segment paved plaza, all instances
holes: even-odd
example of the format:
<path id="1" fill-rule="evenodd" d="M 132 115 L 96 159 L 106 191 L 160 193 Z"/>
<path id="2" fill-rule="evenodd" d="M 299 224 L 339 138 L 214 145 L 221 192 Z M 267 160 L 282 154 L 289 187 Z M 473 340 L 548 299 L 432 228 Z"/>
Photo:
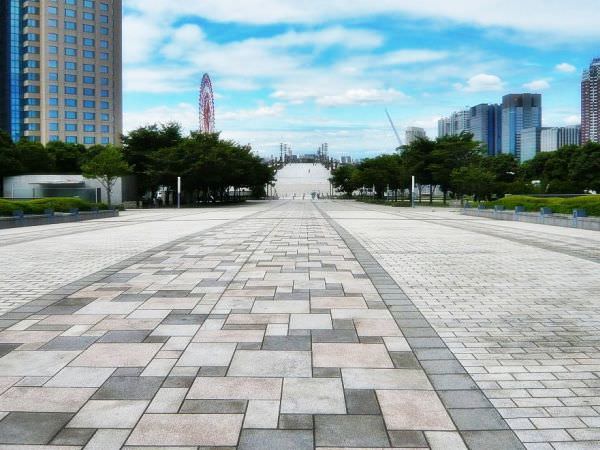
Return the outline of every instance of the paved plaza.
<path id="1" fill-rule="evenodd" d="M 452 210 L 390 208 L 344 201 L 288 200 L 200 210 L 124 212 L 122 217 L 91 222 L 0 231 L 0 448 L 155 448 L 326 449 L 341 448 L 562 450 L 600 448 L 600 232 L 465 217 Z"/>

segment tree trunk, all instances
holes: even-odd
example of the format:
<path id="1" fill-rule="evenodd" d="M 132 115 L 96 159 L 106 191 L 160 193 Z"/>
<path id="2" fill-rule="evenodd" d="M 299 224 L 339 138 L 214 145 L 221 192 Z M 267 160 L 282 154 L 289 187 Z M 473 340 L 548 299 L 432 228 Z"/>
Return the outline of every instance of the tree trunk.
<path id="1" fill-rule="evenodd" d="M 434 187 L 435 186 L 431 185 L 429 187 L 429 204 L 432 205 L 433 205 L 433 199 Z"/>

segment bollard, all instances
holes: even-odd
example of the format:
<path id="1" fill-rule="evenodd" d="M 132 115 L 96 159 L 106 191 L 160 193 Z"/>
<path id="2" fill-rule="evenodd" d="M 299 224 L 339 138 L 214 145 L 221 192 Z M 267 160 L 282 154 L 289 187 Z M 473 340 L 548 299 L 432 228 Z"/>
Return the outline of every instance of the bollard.
<path id="1" fill-rule="evenodd" d="M 516 206 L 514 212 L 515 219 L 516 221 L 520 221 L 520 215 L 525 212 L 525 207 L 523 206 Z"/>
<path id="2" fill-rule="evenodd" d="M 579 218 L 583 218 L 587 217 L 587 213 L 585 209 L 573 209 L 573 226 L 574 228 L 578 228 L 579 220 Z"/>

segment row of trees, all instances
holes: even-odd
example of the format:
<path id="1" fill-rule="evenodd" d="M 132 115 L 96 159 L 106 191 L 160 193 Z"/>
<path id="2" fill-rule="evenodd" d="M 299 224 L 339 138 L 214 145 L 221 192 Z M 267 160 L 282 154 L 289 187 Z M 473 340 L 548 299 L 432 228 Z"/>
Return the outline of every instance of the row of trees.
<path id="1" fill-rule="evenodd" d="M 263 162 L 252 150 L 250 146 L 243 146 L 229 140 L 221 139 L 218 133 L 192 133 L 188 136 L 184 136 L 180 125 L 176 123 L 140 127 L 123 137 L 125 159 L 134 169 L 137 180 L 137 195 L 139 202 L 150 192 L 153 196 L 160 187 L 167 187 L 174 191 L 177 183 L 177 177 L 181 177 L 186 197 L 191 201 L 207 201 L 211 199 L 228 200 L 229 187 L 237 190 L 248 187 L 256 198 L 265 196 L 264 187 L 275 179 L 275 170 Z"/>
<path id="2" fill-rule="evenodd" d="M 264 186 L 274 180 L 274 169 L 265 164 L 254 154 L 249 146 L 242 146 L 232 141 L 221 139 L 218 133 L 211 134 L 195 133 L 185 137 L 179 124 L 169 123 L 162 125 L 152 125 L 136 129 L 123 137 L 123 148 L 97 145 L 87 148 L 83 145 L 52 142 L 45 145 L 24 140 L 14 143 L 7 134 L 0 132 L 0 177 L 28 174 L 79 174 L 98 179 L 105 185 L 113 183 L 117 177 L 130 174 L 135 176 L 138 202 L 154 197 L 161 187 L 176 191 L 177 177 L 181 177 L 185 198 L 192 202 L 211 199 L 227 200 L 229 189 L 250 188 L 255 196 L 264 196 Z"/>
<path id="3" fill-rule="evenodd" d="M 581 147 L 566 147 L 554 152 L 540 153 L 532 160 L 520 165 L 512 155 L 505 154 L 489 157 L 479 143 L 473 140 L 473 134 L 465 133 L 458 136 L 446 136 L 434 140 L 420 139 L 403 148 L 398 154 L 380 156 L 365 160 L 356 166 L 342 165 L 333 172 L 331 180 L 335 187 L 350 197 L 356 189 L 374 187 L 378 197 L 382 199 L 386 190 L 406 190 L 411 188 L 411 177 L 415 175 L 420 197 L 424 188 L 428 187 L 429 201 L 433 203 L 433 194 L 437 187 L 442 191 L 445 203 L 449 194 L 459 197 L 471 195 L 478 199 L 488 199 L 508 194 L 551 193 L 583 193 L 587 191 L 600 191 L 600 144 L 591 144 Z"/>

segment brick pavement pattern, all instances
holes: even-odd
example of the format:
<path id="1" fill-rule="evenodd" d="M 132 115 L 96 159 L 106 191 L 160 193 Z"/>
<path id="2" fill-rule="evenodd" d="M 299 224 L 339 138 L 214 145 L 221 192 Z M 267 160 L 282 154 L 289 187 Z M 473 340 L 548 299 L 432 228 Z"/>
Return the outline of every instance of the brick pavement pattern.
<path id="1" fill-rule="evenodd" d="M 463 229 L 483 223 L 447 213 L 400 216 L 385 209 L 344 202 L 289 202 L 259 205 L 206 224 L 197 219 L 180 234 L 104 265 L 31 301 L 21 303 L 0 318 L 0 446 L 43 445 L 61 448 L 175 448 L 304 449 L 322 448 L 539 449 L 597 448 L 594 418 L 599 416 L 595 399 L 597 318 L 589 315 L 594 302 L 565 304 L 565 289 L 558 291 L 551 307 L 562 308 L 563 322 L 542 302 L 553 292 L 554 284 L 527 293 L 537 297 L 521 309 L 523 298 L 512 301 L 511 293 L 475 285 L 475 275 L 463 282 L 460 260 L 479 265 L 477 245 L 523 247 L 522 243 Z M 563 268 L 568 263 L 598 269 L 595 262 L 536 246 L 533 251 L 542 253 L 519 279 L 531 281 L 533 271 Z M 593 280 L 584 279 L 585 287 L 569 297 L 578 300 L 591 293 Z M 555 399 L 561 404 L 518 404 L 516 398 L 532 401 Z M 535 323 L 527 320 L 537 307 L 542 314 Z M 505 267 L 492 283 L 499 283 L 511 267 Z M 567 399 L 585 398 L 587 404 L 568 404 Z M 482 239 L 486 244 L 472 244 L 468 239 Z M 39 283 L 40 290 L 55 288 Z M 510 263 L 508 255 L 497 263 Z M 40 258 L 49 257 L 41 247 Z"/>

